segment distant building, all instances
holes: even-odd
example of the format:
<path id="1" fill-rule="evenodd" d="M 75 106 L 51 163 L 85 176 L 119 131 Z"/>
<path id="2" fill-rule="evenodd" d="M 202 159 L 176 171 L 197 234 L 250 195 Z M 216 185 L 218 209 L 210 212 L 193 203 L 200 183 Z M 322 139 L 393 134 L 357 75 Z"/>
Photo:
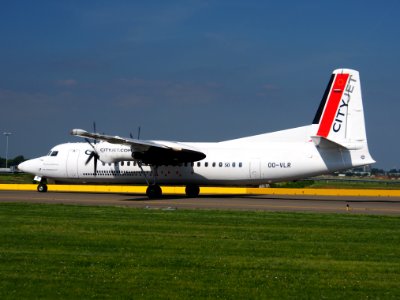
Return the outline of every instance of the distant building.
<path id="1" fill-rule="evenodd" d="M 361 167 L 351 169 L 344 171 L 334 173 L 336 174 L 334 175 L 342 177 L 345 176 L 352 176 L 363 177 L 367 177 L 371 176 L 371 168 L 369 165 Z"/>

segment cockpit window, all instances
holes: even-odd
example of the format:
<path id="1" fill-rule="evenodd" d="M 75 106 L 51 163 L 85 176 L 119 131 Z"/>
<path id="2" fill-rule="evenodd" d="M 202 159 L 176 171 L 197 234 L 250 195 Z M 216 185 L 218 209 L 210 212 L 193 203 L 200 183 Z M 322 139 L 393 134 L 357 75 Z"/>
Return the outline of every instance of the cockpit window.
<path id="1" fill-rule="evenodd" d="M 58 151 L 52 151 L 50 155 L 51 156 L 52 156 L 54 157 L 58 155 Z"/>

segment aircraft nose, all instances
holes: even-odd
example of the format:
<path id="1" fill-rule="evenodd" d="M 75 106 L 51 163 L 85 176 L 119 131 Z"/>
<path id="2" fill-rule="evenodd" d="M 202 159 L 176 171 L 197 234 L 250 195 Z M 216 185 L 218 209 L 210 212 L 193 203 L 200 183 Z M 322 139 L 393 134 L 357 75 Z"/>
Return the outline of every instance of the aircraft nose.
<path id="1" fill-rule="evenodd" d="M 40 165 L 38 159 L 32 159 L 21 163 L 18 165 L 18 169 L 24 172 L 34 174 L 38 172 L 40 168 Z"/>

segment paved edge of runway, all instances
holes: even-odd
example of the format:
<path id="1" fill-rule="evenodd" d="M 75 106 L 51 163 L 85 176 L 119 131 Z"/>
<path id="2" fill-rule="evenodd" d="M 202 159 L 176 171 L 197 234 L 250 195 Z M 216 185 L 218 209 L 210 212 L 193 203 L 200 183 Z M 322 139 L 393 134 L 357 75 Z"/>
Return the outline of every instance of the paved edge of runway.
<path id="1" fill-rule="evenodd" d="M 58 192 L 40 193 L 33 191 L 4 191 L 0 193 L 0 203 L 59 204 L 68 205 L 91 206 L 106 206 L 129 207 L 145 209 L 174 210 L 180 209 L 189 210 L 230 210 L 253 211 L 286 212 L 305 212 L 351 214 L 400 215 L 400 197 L 357 197 L 290 195 L 204 195 L 194 198 L 188 198 L 183 195 L 166 195 L 159 199 L 149 200 L 145 194 L 117 193 Z"/>
<path id="2" fill-rule="evenodd" d="M 200 187 L 200 195 L 291 195 L 314 196 L 329 196 L 362 197 L 400 197 L 400 190 L 358 189 L 314 189 L 310 188 L 303 189 L 295 188 L 291 189 L 285 188 L 258 188 L 236 187 Z M 104 193 L 121 193 L 146 194 L 146 186 L 111 185 L 62 185 L 48 184 L 48 191 L 53 192 L 81 192 Z M 0 190 L 19 191 L 35 191 L 38 185 L 34 184 L 0 184 Z M 181 186 L 162 186 L 163 194 L 168 195 L 185 195 L 185 187 Z"/>

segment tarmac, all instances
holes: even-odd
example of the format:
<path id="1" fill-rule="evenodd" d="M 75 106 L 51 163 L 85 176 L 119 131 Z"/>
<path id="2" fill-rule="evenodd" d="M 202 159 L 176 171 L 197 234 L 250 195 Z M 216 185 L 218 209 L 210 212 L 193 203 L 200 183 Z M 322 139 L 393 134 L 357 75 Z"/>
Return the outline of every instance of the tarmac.
<path id="1" fill-rule="evenodd" d="M 351 196 L 341 195 L 322 195 L 313 193 L 309 194 L 239 194 L 214 194 L 204 195 L 194 198 L 188 198 L 182 194 L 168 194 L 157 200 L 149 200 L 144 193 L 140 194 L 121 192 L 66 192 L 52 191 L 50 184 L 48 193 L 41 193 L 30 190 L 7 190 L 0 184 L 0 203 L 20 202 L 27 203 L 44 203 L 72 205 L 79 205 L 132 207 L 146 209 L 174 210 L 183 209 L 222 210 L 233 210 L 252 211 L 313 212 L 351 214 L 400 215 L 400 196 L 388 196 L 381 193 L 377 196 L 367 196 L 359 195 L 361 191 Z"/>

